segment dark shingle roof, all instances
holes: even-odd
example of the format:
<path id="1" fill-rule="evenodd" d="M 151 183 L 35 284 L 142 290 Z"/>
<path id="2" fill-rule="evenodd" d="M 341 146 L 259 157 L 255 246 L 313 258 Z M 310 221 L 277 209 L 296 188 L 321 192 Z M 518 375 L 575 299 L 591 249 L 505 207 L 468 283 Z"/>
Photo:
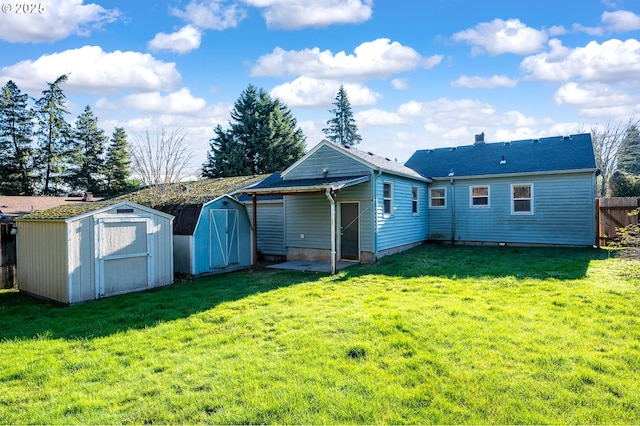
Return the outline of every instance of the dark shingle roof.
<path id="1" fill-rule="evenodd" d="M 430 178 L 439 178 L 448 177 L 452 171 L 455 177 L 464 177 L 529 173 L 537 173 L 578 170 L 595 170 L 596 166 L 590 134 L 579 134 L 577 135 L 552 137 L 497 143 L 488 143 L 450 148 L 444 148 L 416 151 L 405 164 L 425 177 Z"/>

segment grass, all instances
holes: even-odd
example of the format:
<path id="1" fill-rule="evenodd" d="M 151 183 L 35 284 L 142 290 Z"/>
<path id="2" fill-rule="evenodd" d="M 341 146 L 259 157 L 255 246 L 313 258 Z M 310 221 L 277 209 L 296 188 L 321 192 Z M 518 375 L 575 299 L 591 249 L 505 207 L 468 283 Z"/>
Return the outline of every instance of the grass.
<path id="1" fill-rule="evenodd" d="M 303 424 L 636 424 L 640 422 L 640 270 L 636 261 L 614 258 L 606 250 L 423 246 L 370 265 L 353 266 L 335 276 L 285 271 L 242 272 L 184 282 L 156 291 L 126 295 L 70 307 L 60 307 L 10 291 L 0 291 L 0 424 L 124 424 L 128 423 Z"/>

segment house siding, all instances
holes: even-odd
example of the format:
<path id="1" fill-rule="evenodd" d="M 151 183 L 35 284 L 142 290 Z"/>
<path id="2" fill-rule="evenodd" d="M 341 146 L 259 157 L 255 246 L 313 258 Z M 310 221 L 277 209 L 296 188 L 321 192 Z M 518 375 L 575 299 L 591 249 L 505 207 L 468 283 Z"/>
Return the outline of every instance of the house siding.
<path id="1" fill-rule="evenodd" d="M 323 170 L 327 169 L 329 177 L 340 176 L 345 176 L 366 175 L 370 173 L 371 168 L 360 162 L 355 160 L 340 152 L 327 146 L 322 146 L 316 152 L 304 158 L 304 161 L 299 164 L 294 168 L 288 171 L 285 180 L 300 179 L 318 178 L 323 176 Z"/>
<path id="2" fill-rule="evenodd" d="M 430 187 L 447 187 L 447 205 L 445 209 L 430 208 L 429 238 L 436 240 L 452 240 L 453 233 L 453 241 L 566 245 L 593 245 L 595 241 L 594 231 L 595 227 L 595 181 L 593 171 L 584 173 L 490 178 L 467 179 L 454 181 L 454 185 L 442 182 L 434 182 Z M 511 184 L 533 184 L 533 214 L 511 214 Z M 489 207 L 475 208 L 470 206 L 470 186 L 490 186 Z"/>
<path id="3" fill-rule="evenodd" d="M 174 235 L 173 239 L 174 249 L 174 267 L 176 273 L 195 275 L 195 272 L 192 268 L 193 259 L 191 255 L 192 251 L 193 236 L 189 235 Z"/>
<path id="4" fill-rule="evenodd" d="M 376 197 L 378 201 L 376 208 L 377 235 L 378 243 L 377 251 L 382 252 L 390 249 L 424 242 L 427 238 L 428 220 L 427 196 L 426 185 L 421 182 L 392 175 L 383 174 L 376 177 Z M 390 182 L 393 186 L 393 198 L 392 215 L 385 215 L 383 207 L 383 185 Z M 412 210 L 412 187 L 417 187 L 419 191 L 419 214 L 414 214 Z"/>
<path id="5" fill-rule="evenodd" d="M 258 202 L 257 212 L 258 234 L 257 248 L 261 254 L 273 256 L 286 256 L 285 239 L 284 204 L 282 200 L 275 202 Z M 247 204 L 247 210 L 249 215 L 249 219 L 253 221 L 253 208 L 251 204 Z"/>

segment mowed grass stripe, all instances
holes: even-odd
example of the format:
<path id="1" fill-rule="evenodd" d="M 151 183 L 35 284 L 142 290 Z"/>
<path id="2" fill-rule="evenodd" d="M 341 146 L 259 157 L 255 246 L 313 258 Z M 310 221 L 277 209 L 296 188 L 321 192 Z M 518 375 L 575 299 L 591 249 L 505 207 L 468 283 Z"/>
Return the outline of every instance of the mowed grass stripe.
<path id="1" fill-rule="evenodd" d="M 0 292 L 0 423 L 136 423 L 427 424 L 638 423 L 640 419 L 640 324 L 637 262 L 615 258 L 605 250 L 427 246 L 386 258 L 376 264 L 350 267 L 336 276 L 282 271 L 242 272 L 182 282 L 165 289 L 116 297 L 70 307 L 59 307 L 10 291 Z"/>

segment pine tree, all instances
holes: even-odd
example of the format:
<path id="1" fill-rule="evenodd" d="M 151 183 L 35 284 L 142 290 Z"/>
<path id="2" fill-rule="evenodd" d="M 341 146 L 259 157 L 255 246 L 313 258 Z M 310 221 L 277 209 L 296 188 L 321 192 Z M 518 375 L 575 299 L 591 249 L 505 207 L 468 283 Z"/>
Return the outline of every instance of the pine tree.
<path id="1" fill-rule="evenodd" d="M 639 123 L 630 123 L 625 134 L 625 136 L 620 149 L 618 152 L 617 165 L 618 170 L 633 175 L 640 176 L 640 131 L 638 127 Z"/>
<path id="2" fill-rule="evenodd" d="M 357 126 L 353 115 L 347 93 L 343 85 L 341 85 L 338 91 L 335 102 L 332 103 L 336 107 L 328 111 L 334 116 L 327 123 L 328 127 L 322 130 L 329 140 L 335 143 L 341 144 L 345 146 L 351 146 L 360 143 L 362 139 L 358 132 Z"/>
<path id="3" fill-rule="evenodd" d="M 63 172 L 66 165 L 67 147 L 70 134 L 70 126 L 65 120 L 65 116 L 68 112 L 65 107 L 66 97 L 60 86 L 67 81 L 68 77 L 63 74 L 52 83 L 47 83 L 49 89 L 42 91 L 42 96 L 36 103 L 36 113 L 38 121 L 38 149 L 37 164 L 42 174 L 42 185 L 41 192 L 45 195 L 53 195 L 61 192 L 60 186 L 63 182 Z"/>
<path id="4" fill-rule="evenodd" d="M 215 136 L 210 142 L 210 150 L 207 154 L 207 160 L 203 165 L 203 176 L 208 178 L 270 173 L 285 169 L 304 155 L 305 145 L 305 137 L 288 107 L 277 99 L 273 99 L 262 89 L 249 85 L 234 104 L 229 129 L 224 131 L 220 125 L 214 129 Z"/>
<path id="5" fill-rule="evenodd" d="M 127 135 L 124 128 L 119 127 L 114 130 L 111 138 L 111 142 L 107 149 L 105 161 L 106 195 L 111 196 L 121 194 L 129 189 L 128 181 L 130 176 L 130 171 L 131 161 L 129 156 L 128 147 Z"/>
<path id="6" fill-rule="evenodd" d="M 34 113 L 27 107 L 28 99 L 28 94 L 22 94 L 19 88 L 13 81 L 9 81 L 2 89 L 0 100 L 0 193 L 11 195 L 33 195 L 35 181 L 32 158 L 33 152 L 31 145 L 34 124 L 32 119 Z"/>
<path id="7" fill-rule="evenodd" d="M 87 105 L 83 113 L 78 116 L 73 133 L 73 138 L 70 149 L 70 163 L 68 167 L 68 173 L 67 182 L 74 191 L 89 192 L 93 194 L 102 195 L 104 187 L 104 165 L 103 156 L 108 139 L 103 130 L 98 127 L 98 119 L 93 113 L 89 105 Z"/>

